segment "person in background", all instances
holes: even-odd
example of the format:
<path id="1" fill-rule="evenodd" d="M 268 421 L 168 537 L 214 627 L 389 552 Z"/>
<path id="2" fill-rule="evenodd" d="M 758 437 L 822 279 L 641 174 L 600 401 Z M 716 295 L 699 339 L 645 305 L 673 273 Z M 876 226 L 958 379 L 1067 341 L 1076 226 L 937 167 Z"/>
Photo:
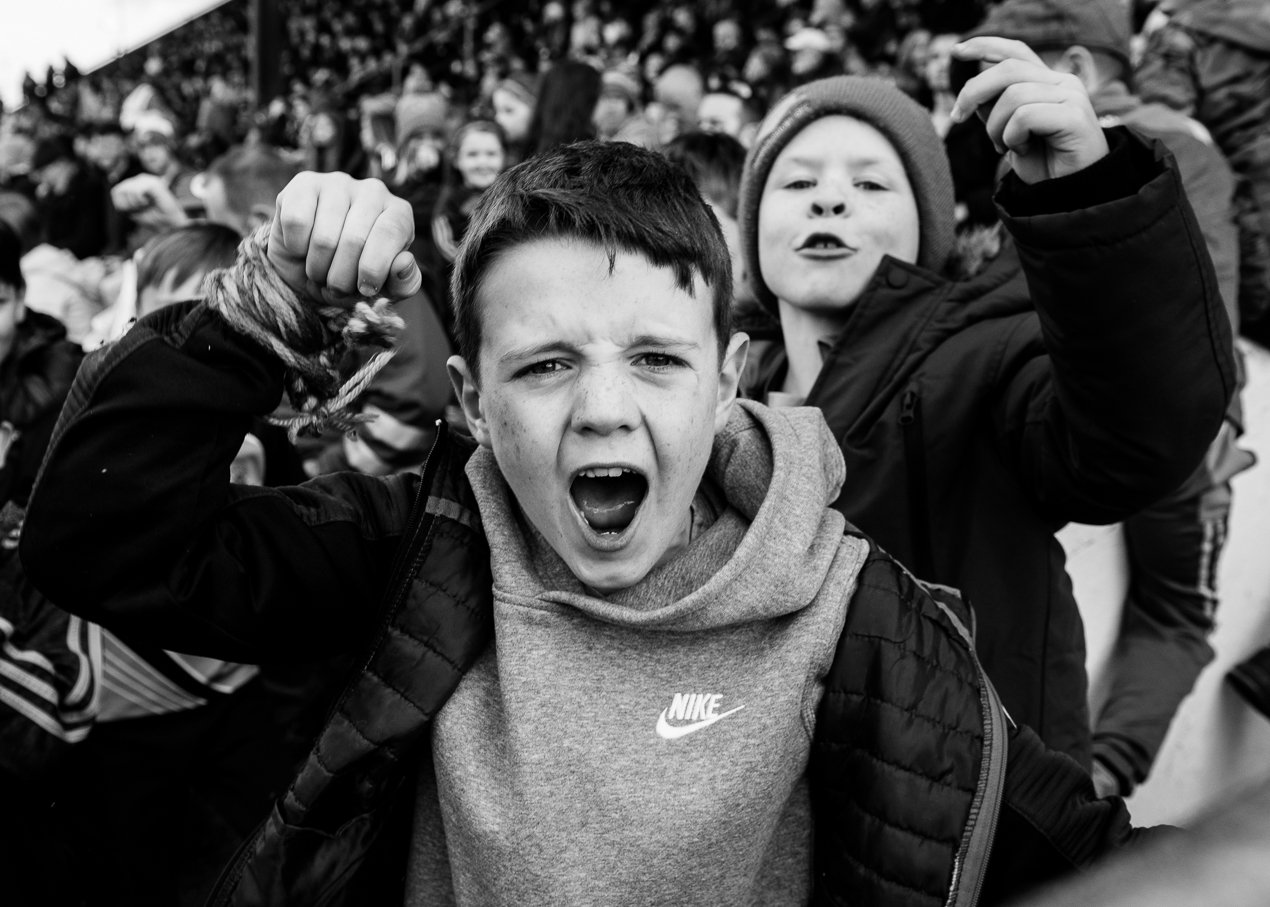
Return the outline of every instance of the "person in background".
<path id="1" fill-rule="evenodd" d="M 177 153 L 178 140 L 175 128 L 171 121 L 157 112 L 148 111 L 135 118 L 133 129 L 133 140 L 138 160 L 145 171 L 158 177 L 190 218 L 196 218 L 202 214 L 202 202 L 190 188 L 195 172 L 183 162 Z"/>
<path id="2" fill-rule="evenodd" d="M 685 63 L 675 63 L 664 68 L 652 81 L 652 101 L 645 110 L 646 116 L 655 126 L 659 144 L 662 148 L 682 132 L 692 128 L 705 90 L 704 80 L 696 66 Z"/>
<path id="3" fill-rule="evenodd" d="M 460 242 L 475 208 L 483 194 L 507 165 L 507 148 L 505 135 L 496 122 L 477 120 L 466 124 L 457 131 L 447 152 L 451 175 L 438 203 L 431 225 L 433 241 L 447 265 L 452 265 Z M 448 268 L 443 283 L 448 282 Z"/>
<path id="4" fill-rule="evenodd" d="M 538 77 L 525 70 L 512 73 L 497 83 L 491 97 L 494 119 L 503 131 L 507 141 L 508 166 L 519 163 L 526 155 L 533 115 L 538 95 Z"/>
<path id="5" fill-rule="evenodd" d="M 783 348 L 775 348 L 751 393 L 774 404 L 820 406 L 854 476 L 834 505 L 923 578 L 961 589 L 976 606 L 977 650 L 1012 716 L 1089 769 L 1091 759 L 1083 628 L 1054 532 L 1069 520 L 1098 523 L 1120 520 L 1177 487 L 1200 463 L 1237 383 L 1231 337 L 1211 266 L 1173 165 L 1125 129 L 1102 131 L 1082 83 L 1047 68 L 1026 44 L 981 36 L 957 47 L 958 58 L 990 64 L 962 88 L 953 119 L 984 118 L 993 143 L 1009 149 L 1011 169 L 996 197 L 1013 244 L 988 257 L 958 246 L 949 163 L 926 110 L 883 80 L 842 76 L 798 88 L 771 110 L 749 155 L 741 192 L 740 222 L 749 279 L 760 302 L 780 318 Z"/>
<path id="6" fill-rule="evenodd" d="M 108 237 L 106 196 L 101 177 L 95 169 L 75 155 L 71 143 L 65 137 L 57 135 L 40 140 L 36 146 L 31 163 L 31 174 L 36 187 L 35 200 L 40 214 L 44 241 L 53 246 L 65 249 L 81 260 L 101 254 L 106 247 Z"/>
<path id="7" fill-rule="evenodd" d="M 686 170 L 720 224 L 732 264 L 734 293 L 745 285 L 745 275 L 737 217 L 739 188 L 745 161 L 746 149 L 735 138 L 722 132 L 692 131 L 679 135 L 663 150 L 666 157 Z"/>
<path id="8" fill-rule="evenodd" d="M 445 150 L 451 134 L 449 102 L 439 93 L 404 94 L 398 101 L 395 110 L 395 130 L 397 146 L 397 168 L 386 181 L 392 191 L 409 202 L 415 213 L 416 243 L 413 252 L 429 272 L 433 295 L 439 287 L 437 265 L 428 240 L 432 216 L 444 185 L 445 167 Z"/>
<path id="9" fill-rule="evenodd" d="M 711 84 L 703 96 L 697 109 L 696 118 L 697 128 L 705 132 L 716 132 L 729 135 L 747 149 L 752 143 L 754 134 L 761 119 L 761 112 L 756 109 L 754 93 L 748 84 L 737 80 L 725 83 Z"/>
<path id="10" fill-rule="evenodd" d="M 1138 93 L 1144 101 L 1161 103 L 1195 119 L 1209 131 L 1238 178 L 1236 194 L 1241 244 L 1239 304 L 1241 331 L 1263 345 L 1270 345 L 1270 14 L 1264 0 L 1166 0 L 1148 19 L 1148 38 L 1133 79 Z"/>
<path id="11" fill-rule="evenodd" d="M 79 365 L 82 354 L 56 319 L 25 307 L 25 279 L 20 265 L 23 249 L 18 234 L 0 220 L 0 798 L 5 804 L 6 819 L 0 832 L 0 858 L 3 862 L 5 902 L 21 907 L 70 902 L 73 875 L 71 862 L 65 858 L 58 823 L 51 818 L 48 807 L 56 798 L 56 781 L 72 746 L 88 734 L 96 688 L 88 660 L 90 648 L 85 622 L 57 610 L 27 579 L 17 553 L 28 498 L 59 413 Z"/>
<path id="12" fill-rule="evenodd" d="M 653 149 L 660 147 L 656 127 L 643 114 L 641 99 L 641 87 L 637 78 L 621 70 L 608 70 L 602 74 L 600 92 L 592 116 L 597 138 L 606 141 L 622 141 Z"/>
<path id="13" fill-rule="evenodd" d="M 1117 642 L 1109 663 L 1107 695 L 1093 721 L 1093 777 L 1099 794 L 1128 796 L 1148 776 L 1176 710 L 1214 654 L 1208 642 L 1219 601 L 1217 578 L 1232 502 L 1231 478 L 1252 465 L 1256 458 L 1235 443 L 1242 430 L 1242 413 L 1237 394 L 1206 456 L 1189 478 L 1160 500 L 1123 521 L 1129 564 L 1129 583 Z M 1123 125 L 1148 138 L 1160 141 L 1172 153 L 1216 273 L 1218 289 L 1233 333 L 1238 331 L 1239 245 L 1234 203 L 1234 178 L 1224 158 L 1198 124 L 1164 105 L 1143 102 L 1129 91 L 1131 26 L 1129 12 L 1119 0 L 1006 0 L 992 9 L 975 33 L 1015 38 L 1033 47 L 1052 70 L 1079 78 L 1104 126 Z"/>
<path id="14" fill-rule="evenodd" d="M 26 285 L 24 301 L 26 309 L 50 316 L 62 324 L 69 342 L 80 344 L 89 336 L 93 318 L 109 305 L 114 278 L 120 268 L 115 260 L 105 256 L 79 260 L 68 250 L 43 242 L 39 215 L 34 204 L 25 196 L 17 192 L 0 191 L 0 218 L 17 234 L 23 251 L 21 266 Z"/>
<path id="15" fill-rule="evenodd" d="M 595 67 L 579 61 L 563 60 L 554 65 L 543 74 L 526 141 L 527 157 L 576 141 L 596 137 L 592 116 L 601 89 L 601 75 Z"/>

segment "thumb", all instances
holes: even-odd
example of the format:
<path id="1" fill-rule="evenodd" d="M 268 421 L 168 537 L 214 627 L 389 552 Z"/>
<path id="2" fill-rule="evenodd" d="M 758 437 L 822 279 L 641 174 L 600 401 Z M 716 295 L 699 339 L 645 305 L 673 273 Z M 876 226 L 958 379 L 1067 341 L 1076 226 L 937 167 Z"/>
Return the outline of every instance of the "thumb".
<path id="1" fill-rule="evenodd" d="M 413 255 L 407 250 L 403 250 L 393 260 L 390 270 L 390 276 L 381 291 L 382 295 L 393 300 L 400 300 L 414 295 L 421 290 L 423 282 L 422 273 Z"/>

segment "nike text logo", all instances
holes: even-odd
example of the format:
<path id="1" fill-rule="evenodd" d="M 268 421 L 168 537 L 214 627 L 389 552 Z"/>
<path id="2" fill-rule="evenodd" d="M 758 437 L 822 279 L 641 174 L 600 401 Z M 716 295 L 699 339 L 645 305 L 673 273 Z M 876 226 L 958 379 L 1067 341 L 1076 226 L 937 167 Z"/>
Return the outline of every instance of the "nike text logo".
<path id="1" fill-rule="evenodd" d="M 717 711 L 722 694 L 675 694 L 670 708 L 663 710 L 659 716 L 656 727 L 657 734 L 664 739 L 671 740 L 680 738 L 709 726 L 745 707 L 739 706 L 724 712 Z M 681 720 L 689 720 L 689 724 L 671 725 L 668 719 Z"/>

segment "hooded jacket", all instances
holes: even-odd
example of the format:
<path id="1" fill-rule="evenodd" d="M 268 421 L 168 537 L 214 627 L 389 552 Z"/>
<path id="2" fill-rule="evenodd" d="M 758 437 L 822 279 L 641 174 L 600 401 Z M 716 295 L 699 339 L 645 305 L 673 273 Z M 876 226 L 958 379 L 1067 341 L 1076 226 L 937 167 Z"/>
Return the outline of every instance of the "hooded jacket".
<path id="1" fill-rule="evenodd" d="M 39 586 L 67 609 L 109 624 L 120 636 L 243 661 L 351 650 L 361 654 L 298 776 L 224 874 L 214 904 L 402 904 L 415 799 L 409 785 L 434 762 L 450 716 L 437 717 L 467 686 L 480 690 L 483 657 L 506 642 L 496 632 L 516 583 L 498 593 L 483 519 L 495 514 L 465 473 L 472 447 L 443 431 L 421 474 L 377 479 L 344 473 L 288 489 L 231 487 L 225 479 L 245 421 L 271 408 L 281 389 L 281 365 L 202 306 L 161 309 L 86 362 L 57 431 L 22 540 L 23 559 Z M 740 539 L 724 567 L 675 578 L 676 598 L 661 615 L 668 633 L 703 633 L 710 623 L 692 607 L 716 592 L 746 588 L 751 552 L 788 550 L 793 575 L 777 568 L 757 578 L 747 619 L 767 621 L 775 643 L 789 624 L 804 619 L 800 601 L 812 597 L 805 634 L 789 625 L 784 646 L 804 683 L 784 708 L 777 739 L 795 747 L 785 771 L 806 767 L 806 780 L 781 782 L 811 810 L 814 829 L 809 885 L 814 903 L 919 907 L 987 903 L 1091 859 L 1132 836 L 1120 801 L 1095 801 L 1086 775 L 1066 757 L 1046 752 L 1031 732 L 1010 726 L 969 644 L 969 613 L 923 588 L 896 563 L 819 506 L 843 475 L 832 443 L 806 436 L 811 421 L 751 406 L 740 411 L 711 463 L 724 488 L 748 488 L 705 534 Z M 778 465 L 808 439 L 817 442 L 772 481 L 726 479 L 737 470 L 759 477 L 764 443 Z M 788 514 L 781 482 L 805 483 L 807 508 Z M 561 801 L 584 810 L 602 797 L 584 785 Z M 542 606 L 563 621 L 570 592 L 550 591 Z M 105 552 L 98 535 L 107 526 L 131 543 Z M 774 533 L 771 539 L 750 538 L 749 521 Z"/>
<path id="2" fill-rule="evenodd" d="M 1114 523 L 1179 486 L 1202 459 L 1236 386 L 1230 332 L 1201 233 L 1182 193 L 1178 172 L 1159 146 L 1150 149 L 1120 131 L 1111 133 L 1112 154 L 1081 173 L 1029 187 L 1008 178 L 998 199 L 1013 244 L 964 281 L 885 257 L 826 356 L 806 403 L 820 407 L 843 452 L 850 477 L 834 506 L 921 578 L 959 588 L 976 608 L 978 652 L 1013 718 L 1035 729 L 1048 744 L 1087 764 L 1090 759 L 1083 629 L 1055 532 L 1067 522 Z M 761 369 L 756 395 L 778 387 L 786 362 L 778 346 Z"/>

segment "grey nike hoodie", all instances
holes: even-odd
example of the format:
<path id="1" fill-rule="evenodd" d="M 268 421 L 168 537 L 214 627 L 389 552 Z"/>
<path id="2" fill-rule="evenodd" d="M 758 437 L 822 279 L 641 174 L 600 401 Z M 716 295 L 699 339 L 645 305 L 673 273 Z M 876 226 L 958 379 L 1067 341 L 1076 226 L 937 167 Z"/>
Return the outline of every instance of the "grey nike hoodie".
<path id="1" fill-rule="evenodd" d="M 811 892 L 812 820 L 805 770 L 820 696 L 866 547 L 843 536 L 843 517 L 831 509 L 846 472 L 838 448 L 817 409 L 771 409 L 745 400 L 716 439 L 705 483 L 723 504 L 713 524 L 635 586 L 605 598 L 590 595 L 537 533 L 526 528 L 491 453 L 478 450 L 468 468 L 493 556 L 495 642 L 463 679 L 434 724 L 431 762 L 419 774 L 406 903 L 474 905 L 789 905 L 806 903 Z"/>

